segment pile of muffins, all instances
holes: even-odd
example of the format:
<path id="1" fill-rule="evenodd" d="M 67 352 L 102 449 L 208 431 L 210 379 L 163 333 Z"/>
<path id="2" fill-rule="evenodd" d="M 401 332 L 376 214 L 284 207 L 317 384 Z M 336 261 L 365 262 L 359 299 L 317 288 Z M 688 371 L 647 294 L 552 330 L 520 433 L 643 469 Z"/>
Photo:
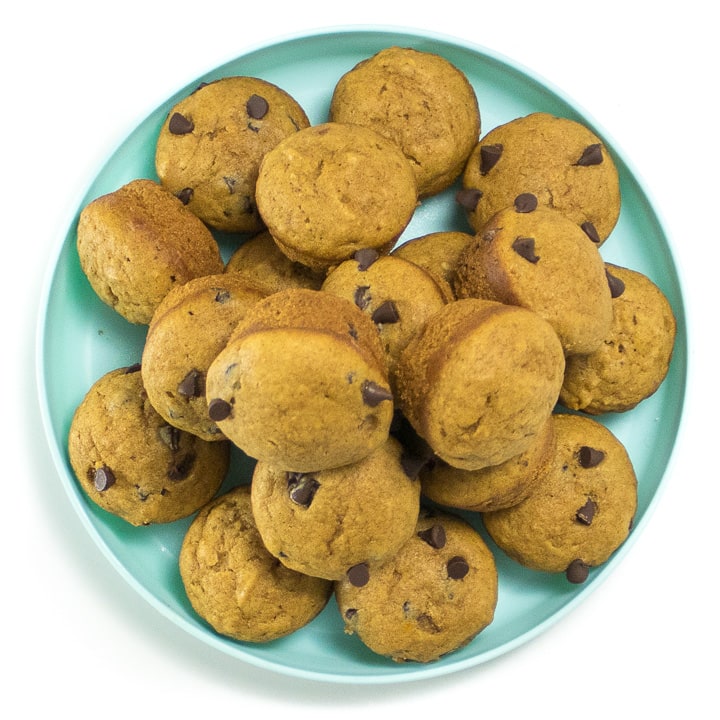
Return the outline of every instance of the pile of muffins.
<path id="1" fill-rule="evenodd" d="M 98 296 L 131 323 L 148 326 L 139 364 L 115 369 L 97 380 L 76 408 L 68 438 L 69 462 L 91 501 L 134 526 L 191 518 L 179 555 L 179 573 L 193 610 L 216 632 L 243 642 L 268 642 L 303 628 L 334 598 L 349 638 L 394 661 L 431 662 L 467 644 L 492 622 L 498 600 L 497 551 L 536 571 L 564 574 L 570 583 L 581 583 L 627 539 L 637 507 L 637 481 L 629 453 L 597 416 L 629 411 L 656 391 L 668 372 L 676 331 L 672 308 L 659 288 L 644 274 L 603 261 L 600 250 L 618 221 L 621 203 L 618 172 L 602 140 L 580 122 L 539 112 L 512 120 L 482 135 L 478 99 L 463 72 L 438 54 L 392 46 L 361 62 L 337 79 L 326 122 L 314 125 L 290 93 L 258 77 L 227 77 L 202 85 L 172 108 L 158 133 L 154 178 L 139 178 L 86 204 L 78 218 L 77 247 L 81 267 Z M 420 202 L 444 192 L 467 219 L 467 231 L 452 229 L 401 239 Z M 235 451 L 252 462 L 252 475 L 220 491 L 232 473 Z M 225 258 L 217 234 L 238 239 Z"/>

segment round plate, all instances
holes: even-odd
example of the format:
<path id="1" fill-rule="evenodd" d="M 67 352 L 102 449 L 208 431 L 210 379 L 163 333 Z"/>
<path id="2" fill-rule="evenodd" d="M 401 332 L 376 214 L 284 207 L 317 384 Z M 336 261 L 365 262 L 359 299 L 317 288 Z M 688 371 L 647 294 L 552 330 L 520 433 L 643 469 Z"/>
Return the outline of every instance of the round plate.
<path id="1" fill-rule="evenodd" d="M 639 480 L 639 503 L 634 532 L 620 550 L 580 586 L 571 585 L 563 577 L 525 570 L 495 549 L 500 581 L 495 621 L 467 646 L 432 664 L 398 664 L 371 653 L 355 636 L 345 635 L 334 599 L 308 626 L 283 639 L 260 645 L 237 642 L 217 635 L 193 611 L 184 592 L 177 566 L 178 551 L 190 519 L 165 525 L 135 528 L 93 505 L 77 484 L 67 459 L 66 442 L 73 412 L 94 381 L 109 370 L 140 361 L 146 327 L 131 325 L 97 298 L 80 268 L 75 245 L 77 216 L 61 237 L 56 256 L 52 259 L 41 304 L 38 345 L 39 394 L 47 435 L 60 479 L 87 530 L 122 576 L 158 610 L 184 630 L 227 654 L 264 668 L 295 676 L 335 682 L 362 683 L 398 682 L 445 674 L 487 661 L 533 638 L 580 602 L 613 568 L 647 520 L 669 462 L 681 420 L 685 386 L 687 344 L 680 282 L 666 235 L 644 189 L 627 161 L 599 127 L 569 100 L 527 70 L 472 44 L 440 36 L 385 28 L 349 29 L 293 37 L 257 48 L 195 80 L 157 108 L 121 144 L 95 177 L 77 213 L 91 200 L 139 177 L 155 178 L 154 147 L 161 124 L 170 108 L 202 82 L 230 75 L 258 76 L 278 85 L 296 98 L 314 124 L 326 121 L 332 90 L 339 77 L 361 60 L 390 45 L 401 45 L 441 54 L 463 71 L 475 88 L 481 110 L 483 134 L 499 124 L 537 110 L 585 122 L 606 143 L 619 169 L 623 204 L 619 222 L 602 249 L 604 259 L 643 272 L 657 283 L 672 304 L 678 321 L 676 349 L 667 379 L 656 393 L 629 413 L 601 418 L 628 449 Z M 454 199 L 455 187 L 421 204 L 401 240 L 440 230 L 471 231 Z M 224 489 L 249 480 L 252 463 L 238 452 Z M 219 236 L 226 258 L 237 240 Z M 479 517 L 465 514 L 481 532 Z"/>

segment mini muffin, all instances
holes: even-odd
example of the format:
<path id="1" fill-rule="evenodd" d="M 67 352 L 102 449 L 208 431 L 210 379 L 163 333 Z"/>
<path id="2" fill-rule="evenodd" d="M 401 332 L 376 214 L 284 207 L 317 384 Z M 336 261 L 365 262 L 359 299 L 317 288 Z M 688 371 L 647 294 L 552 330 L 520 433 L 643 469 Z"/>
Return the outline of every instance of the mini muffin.
<path id="1" fill-rule="evenodd" d="M 534 196 L 526 195 L 513 207 L 497 213 L 465 249 L 458 263 L 455 287 L 458 297 L 481 297 L 524 307 L 535 312 L 548 321 L 558 335 L 566 355 L 585 354 L 597 349 L 609 331 L 612 320 L 612 298 L 603 260 L 597 247 L 575 223 L 557 210 L 535 207 Z"/>
<path id="2" fill-rule="evenodd" d="M 489 300 L 470 298 L 449 303 L 429 319 L 424 327 L 409 343 L 401 355 L 396 375 L 396 403 L 416 431 L 442 460 L 459 469 L 476 470 L 503 462 L 527 450 L 543 427 L 556 404 L 565 365 L 562 347 L 552 327 L 535 312 Z"/>
<path id="3" fill-rule="evenodd" d="M 212 498 L 221 486 L 229 468 L 230 450 L 228 442 L 208 442 L 168 424 L 152 407 L 145 392 L 139 365 L 110 371 L 97 380 L 88 391 L 74 413 L 68 437 L 69 459 L 77 480 L 90 499 L 100 507 L 136 526 L 171 522 L 191 515 Z"/>
<path id="4" fill-rule="evenodd" d="M 527 193 L 535 195 L 541 207 L 553 207 L 565 214 L 584 230 L 593 241 L 600 245 L 607 239 L 619 217 L 621 202 L 619 176 L 616 165 L 602 140 L 589 128 L 580 122 L 538 112 L 510 120 L 487 133 L 476 146 L 467 162 L 458 199 L 466 211 L 470 225 L 477 233 L 499 211 L 512 206 L 518 196 Z"/>
<path id="5" fill-rule="evenodd" d="M 159 303 L 172 288 L 193 278 L 224 271 L 224 265 L 217 242 L 206 226 L 175 197 L 156 182 L 137 178 L 116 190 L 95 199 L 82 209 L 79 219 L 77 233 L 77 248 L 81 267 L 99 298 L 130 322 L 136 324 L 148 324 Z"/>
<path id="6" fill-rule="evenodd" d="M 227 232 L 255 233 L 264 228 L 255 203 L 255 187 L 259 166 L 263 156 L 283 139 L 310 124 L 302 107 L 286 91 L 267 81 L 253 77 L 234 76 L 222 78 L 199 86 L 195 91 L 175 104 L 161 127 L 156 146 L 155 165 L 160 182 L 210 227 Z"/>
<path id="7" fill-rule="evenodd" d="M 285 567 L 265 549 L 254 522 L 251 506 L 249 485 L 240 485 L 204 506 L 190 525 L 184 537 L 179 554 L 179 570 L 186 593 L 194 610 L 219 634 L 244 642 L 264 643 L 289 635 L 312 621 L 326 605 L 332 593 L 331 582 L 300 574 Z"/>
<path id="8" fill-rule="evenodd" d="M 433 195 L 449 187 L 461 173 L 468 157 L 479 139 L 481 121 L 477 98 L 474 89 L 463 72 L 445 58 L 433 53 L 406 47 L 389 47 L 362 61 L 341 77 L 332 94 L 329 119 L 336 122 L 359 124 L 370 128 L 399 144 L 411 163 L 417 179 L 418 191 L 421 197 Z"/>
<path id="9" fill-rule="evenodd" d="M 344 298 L 359 307 L 376 325 L 384 350 L 391 381 L 400 354 L 409 341 L 423 326 L 429 317 L 445 305 L 448 299 L 435 279 L 422 268 L 409 261 L 390 255 L 367 258 L 365 253 L 358 259 L 347 260 L 330 271 L 321 288 L 325 292 Z"/>
<path id="10" fill-rule="evenodd" d="M 315 272 L 299 263 L 292 261 L 278 248 L 269 232 L 264 231 L 243 242 L 230 256 L 225 267 L 225 272 L 239 274 L 266 295 L 286 289 L 301 288 L 319 290 L 324 279 L 324 274 Z"/>
<path id="11" fill-rule="evenodd" d="M 449 298 L 455 299 L 454 285 L 458 260 L 461 253 L 469 242 L 473 239 L 473 235 L 458 231 L 438 231 L 410 239 L 396 246 L 392 251 L 392 255 L 415 263 L 431 274 L 441 284 Z"/>
<path id="12" fill-rule="evenodd" d="M 285 565 L 299 572 L 332 580 L 340 579 L 356 565 L 376 563 L 394 554 L 413 532 L 420 508 L 420 484 L 417 479 L 408 477 L 402 465 L 402 445 L 390 436 L 382 445 L 360 461 L 338 468 L 310 473 L 289 472 L 275 465 L 258 461 L 252 479 L 252 505 L 256 524 L 267 549 Z"/>
<path id="13" fill-rule="evenodd" d="M 622 443 L 610 430 L 592 418 L 573 414 L 554 414 L 557 440 L 556 452 L 550 468 L 528 498 L 513 507 L 483 514 L 484 527 L 500 549 L 522 565 L 532 569 L 552 573 L 566 573 L 568 580 L 574 583 L 585 582 L 590 568 L 604 564 L 628 537 L 637 507 L 637 481 L 632 463 Z"/>
<path id="14" fill-rule="evenodd" d="M 348 634 L 353 634 L 374 652 L 398 662 L 430 663 L 465 646 L 493 621 L 498 597 L 498 575 L 493 555 L 477 530 L 458 516 L 445 512 L 422 511 L 414 533 L 395 555 L 382 563 L 357 569 L 335 584 L 336 600 Z"/>
<path id="15" fill-rule="evenodd" d="M 420 471 L 423 496 L 445 507 L 478 512 L 486 512 L 511 507 L 526 498 L 539 481 L 555 454 L 555 432 L 552 417 L 548 419 L 527 450 L 499 464 L 473 471 L 455 468 L 440 460 L 429 462 Z"/>
<path id="16" fill-rule="evenodd" d="M 150 401 L 157 412 L 170 424 L 209 441 L 225 439 L 215 423 L 209 416 L 205 390 L 206 373 L 211 363 L 224 347 L 230 335 L 249 308 L 261 300 L 265 296 L 239 275 L 222 273 L 194 279 L 170 291 L 159 305 L 150 323 L 142 355 L 142 378 Z"/>
<path id="17" fill-rule="evenodd" d="M 394 405 L 377 332 L 371 320 L 351 302 L 321 291 L 296 290 L 270 295 L 249 312 L 207 370 L 206 393 L 210 415 L 222 432 L 250 457 L 272 463 L 290 471 L 313 472 L 358 461 L 380 446 L 388 436 Z"/>
<path id="18" fill-rule="evenodd" d="M 637 271 L 606 263 L 613 292 L 613 319 L 611 327 L 599 348 L 592 353 L 568 359 L 563 386 L 560 393 L 560 402 L 568 408 L 596 415 L 609 412 L 624 412 L 633 408 L 656 391 L 666 377 L 673 354 L 676 332 L 676 321 L 672 307 L 663 292 L 645 275 Z"/>
<path id="19" fill-rule="evenodd" d="M 260 214 L 279 247 L 289 258 L 320 272 L 351 257 L 358 249 L 370 248 L 387 253 L 413 217 L 417 202 L 417 192 L 412 167 L 396 144 L 366 127 L 336 123 L 323 123 L 300 131 L 281 142 L 264 157 L 257 180 L 256 195 Z"/>

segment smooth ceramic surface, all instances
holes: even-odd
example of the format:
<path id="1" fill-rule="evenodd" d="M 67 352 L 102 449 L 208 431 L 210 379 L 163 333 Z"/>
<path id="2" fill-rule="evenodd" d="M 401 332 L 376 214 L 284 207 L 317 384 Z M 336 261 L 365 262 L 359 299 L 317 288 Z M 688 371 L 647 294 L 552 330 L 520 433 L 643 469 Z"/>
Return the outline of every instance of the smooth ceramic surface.
<path id="1" fill-rule="evenodd" d="M 396 664 L 365 649 L 357 638 L 345 635 L 334 599 L 311 624 L 289 637 L 263 645 L 240 643 L 219 636 L 194 614 L 185 595 L 177 567 L 177 554 L 189 519 L 166 525 L 135 528 L 90 503 L 74 479 L 67 457 L 66 440 L 73 412 L 93 382 L 107 371 L 140 361 L 146 327 L 131 325 L 98 300 L 80 268 L 75 247 L 77 214 L 71 226 L 61 230 L 56 257 L 51 259 L 38 330 L 38 385 L 46 432 L 61 482 L 87 531 L 119 572 L 157 610 L 174 621 L 179 627 L 229 655 L 283 674 L 331 682 L 368 683 L 398 682 L 445 674 L 488 661 L 533 638 L 581 602 L 621 559 L 644 526 L 657 499 L 681 422 L 685 389 L 687 346 L 681 285 L 668 238 L 636 172 L 605 132 L 557 89 L 507 59 L 457 39 L 384 28 L 352 28 L 287 38 L 271 45 L 256 48 L 183 87 L 135 128 L 99 171 L 77 211 L 94 198 L 138 177 L 155 178 L 153 159 L 157 133 L 170 107 L 202 82 L 234 74 L 259 76 L 280 86 L 298 99 L 313 123 L 325 122 L 333 86 L 346 70 L 385 46 L 402 45 L 439 53 L 463 70 L 475 88 L 481 110 L 483 134 L 502 122 L 539 110 L 585 122 L 602 138 L 611 151 L 620 173 L 623 206 L 619 222 L 600 252 L 606 260 L 641 271 L 654 280 L 670 300 L 678 320 L 678 336 L 670 372 L 658 392 L 629 413 L 601 418 L 627 447 L 639 478 L 639 505 L 633 534 L 607 564 L 592 571 L 589 580 L 581 586 L 570 585 L 564 578 L 525 570 L 496 551 L 500 579 L 497 611 L 493 623 L 468 646 L 431 665 Z M 455 187 L 421 205 L 400 241 L 438 230 L 470 230 L 454 199 Z M 248 481 L 253 463 L 237 452 L 225 488 Z M 223 235 L 219 239 L 227 258 L 238 239 Z M 479 518 L 464 514 L 481 531 Z"/>

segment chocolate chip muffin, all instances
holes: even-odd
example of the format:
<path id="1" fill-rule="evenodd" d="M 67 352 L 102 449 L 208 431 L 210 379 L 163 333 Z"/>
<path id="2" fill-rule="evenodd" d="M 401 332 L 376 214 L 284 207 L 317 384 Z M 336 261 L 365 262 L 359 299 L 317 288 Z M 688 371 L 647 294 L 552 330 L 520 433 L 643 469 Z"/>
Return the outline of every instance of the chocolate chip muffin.
<path id="1" fill-rule="evenodd" d="M 527 497 L 538 483 L 555 455 L 555 427 L 552 418 L 548 419 L 527 450 L 499 464 L 476 470 L 463 470 L 451 466 L 439 459 L 435 459 L 425 465 L 420 471 L 423 496 L 445 507 L 476 512 L 487 512 L 513 506 Z"/>
<path id="2" fill-rule="evenodd" d="M 212 498 L 221 486 L 229 468 L 230 450 L 228 442 L 210 443 L 170 425 L 155 411 L 146 395 L 139 365 L 110 371 L 97 380 L 88 391 L 74 413 L 68 437 L 69 460 L 78 482 L 90 499 L 100 507 L 136 526 L 171 522 L 191 515 Z"/>
<path id="3" fill-rule="evenodd" d="M 264 231 L 248 239 L 238 246 L 229 257 L 225 267 L 226 273 L 238 273 L 249 283 L 256 287 L 265 295 L 287 289 L 300 288 L 319 290 L 325 277 L 324 273 L 317 273 L 299 263 L 292 261 L 278 248 L 269 232 Z"/>
<path id="4" fill-rule="evenodd" d="M 434 314 L 409 343 L 401 355 L 396 374 L 396 403 L 416 431 L 442 460 L 459 469 L 476 470 L 503 462 L 527 450 L 553 410 L 562 382 L 565 363 L 562 347 L 552 327 L 536 313 L 529 310 L 492 301 L 472 298 L 453 301 Z"/>
<path id="5" fill-rule="evenodd" d="M 136 179 L 109 193 L 92 200 L 81 210 L 77 231 L 77 248 L 81 267 L 99 298 L 131 323 L 148 324 L 159 303 L 172 288 L 193 278 L 224 271 L 224 265 L 217 242 L 207 227 L 174 196 L 156 182 L 146 179 Z"/>
<path id="6" fill-rule="evenodd" d="M 466 211 L 470 224 L 477 233 L 499 211 L 512 206 L 517 196 L 527 193 L 534 195 L 541 206 L 554 208 L 562 212 L 583 228 L 590 238 L 599 245 L 607 239 L 619 217 L 621 203 L 618 171 L 613 159 L 602 141 L 590 128 L 579 122 L 545 113 L 537 112 L 510 121 L 491 130 L 479 141 L 468 160 L 462 178 L 463 189 L 456 196 Z"/>
<path id="7" fill-rule="evenodd" d="M 392 255 L 380 256 L 372 252 L 359 252 L 354 259 L 345 261 L 330 271 L 321 288 L 325 292 L 344 298 L 353 303 L 374 322 L 382 342 L 391 382 L 400 353 L 411 339 L 423 326 L 429 317 L 445 305 L 449 298 L 444 294 L 441 287 L 429 273 L 414 263 Z"/>
<path id="8" fill-rule="evenodd" d="M 421 267 L 431 274 L 441 285 L 446 295 L 451 299 L 456 299 L 454 287 L 458 260 L 461 253 L 469 242 L 473 239 L 473 235 L 458 231 L 439 231 L 412 238 L 398 245 L 391 251 L 391 255 L 410 261 Z"/>
<path id="9" fill-rule="evenodd" d="M 196 215 L 212 228 L 229 232 L 254 233 L 263 229 L 255 199 L 255 187 L 259 166 L 263 156 L 283 139 L 310 124 L 303 108 L 286 91 L 267 81 L 256 77 L 226 77 L 201 85 L 192 93 L 174 105 L 160 129 L 155 152 L 155 167 L 162 185 L 175 195 Z"/>
<path id="10" fill-rule="evenodd" d="M 517 562 L 532 569 L 552 573 L 566 573 L 569 582 L 580 583 L 586 580 L 591 568 L 605 563 L 628 537 L 637 506 L 637 481 L 632 463 L 622 443 L 611 431 L 594 419 L 574 414 L 555 414 L 553 418 L 556 426 L 557 446 L 552 464 L 528 498 L 511 508 L 483 514 L 485 528 L 498 546 Z"/>
<path id="11" fill-rule="evenodd" d="M 493 621 L 498 595 L 498 578 L 494 557 L 481 536 L 468 522 L 451 513 L 422 511 L 414 533 L 395 555 L 380 564 L 358 568 L 335 584 L 336 600 L 348 634 L 354 635 L 374 652 L 398 662 L 431 662 L 466 645 Z"/>
<path id="12" fill-rule="evenodd" d="M 184 588 L 194 610 L 218 633 L 243 642 L 264 643 L 289 635 L 312 621 L 326 605 L 332 593 L 332 586 L 330 582 L 300 574 L 285 567 L 265 549 L 254 522 L 251 506 L 249 485 L 240 485 L 204 506 L 193 520 L 184 536 L 179 555 L 179 569 Z"/>
<path id="13" fill-rule="evenodd" d="M 474 89 L 463 72 L 444 57 L 434 53 L 407 47 L 389 47 L 362 61 L 342 76 L 333 91 L 329 119 L 336 122 L 358 124 L 371 128 L 399 145 L 409 160 L 416 176 L 419 195 L 424 197 L 436 194 L 450 186 L 461 173 L 468 157 L 479 139 L 481 121 L 477 98 Z"/>
<path id="14" fill-rule="evenodd" d="M 310 473 L 287 472 L 284 468 L 259 461 L 256 465 L 252 480 L 252 505 L 256 523 L 266 548 L 285 565 L 299 572 L 336 581 L 361 563 L 374 564 L 394 554 L 413 532 L 420 509 L 420 484 L 417 479 L 408 477 L 402 463 L 403 447 L 393 438 L 389 436 L 384 443 L 363 459 L 341 467 Z"/>
<path id="15" fill-rule="evenodd" d="M 206 390 L 210 416 L 224 434 L 249 456 L 275 464 L 289 471 L 313 472 L 358 461 L 382 444 L 388 436 L 394 405 L 377 331 L 370 319 L 351 302 L 321 291 L 291 290 L 269 296 L 248 313 L 211 365 L 207 373 Z"/>
<path id="16" fill-rule="evenodd" d="M 514 206 L 497 213 L 464 250 L 458 262 L 455 289 L 458 297 L 481 297 L 527 308 L 539 314 L 554 328 L 567 356 L 592 352 L 598 348 L 609 331 L 612 320 L 612 298 L 603 260 L 597 247 L 576 223 L 557 210 L 537 206 L 536 196 L 526 194 L 517 199 Z"/>
<path id="17" fill-rule="evenodd" d="M 321 272 L 351 257 L 357 250 L 369 248 L 388 253 L 413 216 L 417 202 L 417 191 L 412 167 L 396 144 L 369 128 L 339 123 L 323 123 L 300 131 L 282 141 L 263 158 L 256 186 L 256 197 L 261 217 L 281 250 L 291 259 Z"/>
<path id="18" fill-rule="evenodd" d="M 225 437 L 209 415 L 205 391 L 207 370 L 249 308 L 264 298 L 263 293 L 251 286 L 241 275 L 222 273 L 194 279 L 170 291 L 159 305 L 149 325 L 142 355 L 142 378 L 149 399 L 155 409 L 169 424 L 209 441 L 221 440 Z"/>
<path id="19" fill-rule="evenodd" d="M 666 377 L 673 354 L 677 325 L 673 310 L 666 296 L 652 280 L 638 271 L 606 263 L 613 297 L 613 318 L 611 327 L 597 351 L 568 359 L 559 401 L 568 408 L 595 415 L 611 412 L 626 412 L 654 394 Z"/>

